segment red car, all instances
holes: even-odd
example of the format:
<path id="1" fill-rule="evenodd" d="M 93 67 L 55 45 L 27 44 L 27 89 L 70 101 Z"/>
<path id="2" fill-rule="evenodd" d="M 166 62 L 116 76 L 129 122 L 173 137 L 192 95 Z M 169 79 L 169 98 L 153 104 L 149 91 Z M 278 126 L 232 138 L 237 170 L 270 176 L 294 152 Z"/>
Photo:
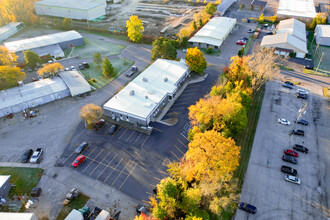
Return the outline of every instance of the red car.
<path id="1" fill-rule="evenodd" d="M 284 149 L 284 154 L 289 155 L 294 157 L 298 157 L 298 153 L 292 150 L 288 149 L 286 149 L 285 151 Z"/>
<path id="2" fill-rule="evenodd" d="M 77 157 L 72 164 L 72 166 L 76 168 L 77 167 L 87 158 L 83 155 L 81 155 Z"/>
<path id="3" fill-rule="evenodd" d="M 100 120 L 96 122 L 93 128 L 93 130 L 97 131 L 101 129 L 105 124 L 105 120 L 104 119 L 100 119 Z"/>
<path id="4" fill-rule="evenodd" d="M 245 45 L 247 43 L 243 40 L 239 40 L 235 42 L 237 43 L 235 44 L 241 45 Z"/>

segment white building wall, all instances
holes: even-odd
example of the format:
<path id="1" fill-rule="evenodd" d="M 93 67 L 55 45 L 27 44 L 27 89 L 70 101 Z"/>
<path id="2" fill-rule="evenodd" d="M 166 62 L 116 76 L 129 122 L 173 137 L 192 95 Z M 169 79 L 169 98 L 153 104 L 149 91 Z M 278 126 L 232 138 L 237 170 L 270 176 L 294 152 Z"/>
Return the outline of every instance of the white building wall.
<path id="1" fill-rule="evenodd" d="M 105 7 L 106 9 L 106 4 L 104 4 L 89 10 L 88 13 L 88 18 L 89 20 L 93 20 L 93 19 L 97 18 L 106 14 Z"/>

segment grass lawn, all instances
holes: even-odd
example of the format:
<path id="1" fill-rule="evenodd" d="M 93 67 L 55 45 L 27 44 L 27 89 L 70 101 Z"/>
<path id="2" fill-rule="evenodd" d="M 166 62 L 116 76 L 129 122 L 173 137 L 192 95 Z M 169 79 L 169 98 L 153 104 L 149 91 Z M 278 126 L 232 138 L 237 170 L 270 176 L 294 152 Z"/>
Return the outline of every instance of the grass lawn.
<path id="1" fill-rule="evenodd" d="M 0 167 L 0 175 L 11 175 L 10 182 L 13 185 L 9 192 L 9 196 L 25 194 L 25 193 L 29 194 L 32 189 L 32 188 L 36 187 L 43 173 L 43 169 L 35 168 L 10 167 Z"/>
<path id="2" fill-rule="evenodd" d="M 253 40 L 253 36 L 254 35 L 250 36 L 244 48 L 244 54 L 245 56 L 248 52 L 250 47 Z"/>
<path id="3" fill-rule="evenodd" d="M 81 192 L 78 198 L 73 199 L 68 205 L 62 207 L 62 208 L 58 214 L 56 218 L 56 220 L 64 220 L 67 216 L 73 209 L 77 209 L 77 210 L 83 207 L 90 198 L 82 193 Z"/>
<path id="4" fill-rule="evenodd" d="M 221 53 L 221 51 L 219 50 L 215 50 L 213 49 L 212 53 L 207 53 L 207 49 L 201 48 L 199 48 L 201 52 L 202 51 L 205 55 L 215 56 L 219 56 Z"/>
<path id="5" fill-rule="evenodd" d="M 330 71 L 318 70 L 317 72 L 314 68 L 314 70 L 307 69 L 303 69 L 303 72 L 308 74 L 317 75 L 321 76 L 330 77 Z"/>
<path id="6" fill-rule="evenodd" d="M 93 58 L 95 52 L 99 52 L 100 53 L 102 57 L 107 56 L 116 55 L 120 54 L 121 50 L 125 48 L 124 46 L 110 42 L 102 40 L 87 38 L 89 37 L 84 37 L 85 45 L 74 48 L 74 50 L 71 55 L 71 57 L 78 56 L 85 58 Z M 66 56 L 70 53 L 71 49 L 68 49 L 64 51 Z"/>
<path id="7" fill-rule="evenodd" d="M 110 38 L 117 39 L 125 41 L 129 41 L 129 39 L 126 35 L 120 34 L 114 34 L 110 32 L 106 33 L 100 32 L 93 32 L 93 34 L 94 34 Z M 79 30 L 79 32 L 91 34 L 89 33 L 91 32 L 83 30 Z"/>
<path id="8" fill-rule="evenodd" d="M 81 71 L 91 85 L 97 89 L 104 87 L 106 85 L 114 79 L 116 77 L 107 78 L 102 75 L 102 65 L 99 66 L 93 63 L 90 63 L 90 68 L 85 69 Z M 133 65 L 134 62 L 132 61 L 120 59 L 119 59 L 110 60 L 117 73 L 117 76 L 121 74 L 126 71 L 129 67 Z"/>

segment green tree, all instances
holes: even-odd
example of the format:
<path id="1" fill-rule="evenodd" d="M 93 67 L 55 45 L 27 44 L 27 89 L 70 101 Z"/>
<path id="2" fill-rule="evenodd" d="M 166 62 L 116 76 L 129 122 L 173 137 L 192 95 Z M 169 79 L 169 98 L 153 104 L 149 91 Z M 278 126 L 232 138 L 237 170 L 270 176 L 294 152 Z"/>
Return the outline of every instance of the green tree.
<path id="1" fill-rule="evenodd" d="M 72 19 L 68 18 L 64 18 L 61 25 L 63 29 L 68 30 L 71 28 L 72 23 Z"/>
<path id="2" fill-rule="evenodd" d="M 208 3 L 204 9 L 205 13 L 206 11 L 211 17 L 217 10 L 217 9 L 216 5 L 212 3 Z"/>
<path id="3" fill-rule="evenodd" d="M 140 42 L 142 39 L 142 32 L 144 32 L 144 28 L 143 25 L 142 20 L 138 19 L 138 16 L 134 15 L 132 15 L 129 20 L 126 21 L 126 24 L 128 36 L 129 37 L 131 41 L 136 42 Z"/>
<path id="4" fill-rule="evenodd" d="M 193 26 L 194 30 L 197 30 L 197 24 L 195 20 L 193 22 Z"/>
<path id="5" fill-rule="evenodd" d="M 159 58 L 169 59 L 173 60 L 176 59 L 177 53 L 177 51 L 175 47 L 168 39 L 162 37 L 155 40 L 154 40 L 152 44 L 153 48 L 151 51 L 152 56 L 151 57 L 152 60 Z"/>
<path id="6" fill-rule="evenodd" d="M 187 63 L 189 66 L 191 71 L 195 72 L 199 74 L 203 73 L 207 65 L 204 55 L 197 47 L 193 48 L 188 48 L 187 51 L 185 58 Z"/>
<path id="7" fill-rule="evenodd" d="M 57 26 L 58 24 L 58 19 L 56 18 L 54 18 L 53 23 L 54 26 Z"/>
<path id="8" fill-rule="evenodd" d="M 258 21 L 260 22 L 258 23 L 263 23 L 264 21 L 264 17 L 263 12 L 259 17 Z"/>
<path id="9" fill-rule="evenodd" d="M 103 63 L 103 76 L 108 77 L 110 77 L 115 74 L 115 70 L 111 63 L 108 59 L 109 58 L 105 57 Z"/>
<path id="10" fill-rule="evenodd" d="M 95 52 L 94 54 L 94 58 L 93 62 L 99 66 L 100 68 L 100 64 L 102 63 L 102 58 L 100 53 L 99 52 Z"/>
<path id="11" fill-rule="evenodd" d="M 35 65 L 40 62 L 41 62 L 41 60 L 38 54 L 37 55 L 34 51 L 26 50 L 28 51 L 23 51 L 25 60 L 26 61 L 26 65 L 30 66 L 31 67 L 37 66 Z"/>

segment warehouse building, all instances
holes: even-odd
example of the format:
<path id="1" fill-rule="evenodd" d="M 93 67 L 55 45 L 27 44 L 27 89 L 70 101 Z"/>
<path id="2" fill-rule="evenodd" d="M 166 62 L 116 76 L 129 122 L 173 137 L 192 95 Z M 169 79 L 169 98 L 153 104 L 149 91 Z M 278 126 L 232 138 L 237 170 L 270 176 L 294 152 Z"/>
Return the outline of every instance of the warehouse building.
<path id="1" fill-rule="evenodd" d="M 60 73 L 60 77 L 55 77 L 41 80 L 5 90 L 0 91 L 0 117 L 1 117 L 14 113 L 22 111 L 28 108 L 32 108 L 38 106 L 69 96 L 76 96 L 87 93 L 91 91 L 91 87 L 81 75 L 76 71 L 66 71 Z"/>
<path id="2" fill-rule="evenodd" d="M 20 40 L 8 42 L 4 43 L 5 47 L 11 52 L 15 52 L 18 57 L 18 62 L 24 62 L 24 56 L 23 51 L 30 50 L 36 52 L 41 58 L 49 54 L 50 55 L 55 58 L 64 57 L 64 53 L 63 50 L 79 46 L 84 45 L 84 41 L 82 36 L 77 32 L 72 30 L 72 31 L 61 32 L 59 33 L 31 38 Z"/>
<path id="3" fill-rule="evenodd" d="M 1 42 L 7 39 L 16 33 L 23 28 L 23 23 L 21 22 L 13 22 L 15 23 L 10 23 L 1 27 L 0 28 L 0 42 Z"/>
<path id="4" fill-rule="evenodd" d="M 37 15 L 45 15 L 59 17 L 64 17 L 74 19 L 81 19 L 92 20 L 105 15 L 106 13 L 105 9 L 106 7 L 106 0 L 78 0 L 80 1 L 74 0 L 43 0 L 35 3 L 34 4 Z"/>
<path id="5" fill-rule="evenodd" d="M 262 41 L 260 45 L 261 47 L 270 48 L 275 48 L 275 53 L 280 55 L 287 56 L 291 53 L 295 53 L 297 58 L 304 58 L 307 52 L 308 53 L 305 27 L 304 23 L 293 18 L 281 21 L 280 22 L 276 31 L 276 34 L 263 37 Z"/>
<path id="6" fill-rule="evenodd" d="M 236 0 L 224 0 L 218 5 L 217 6 L 217 12 L 220 13 L 221 16 L 223 16 L 230 6 L 234 4 L 234 2 L 238 1 Z"/>
<path id="7" fill-rule="evenodd" d="M 195 46 L 201 48 L 206 48 L 206 49 L 210 47 L 216 50 L 219 50 L 221 45 L 223 42 L 227 37 L 234 27 L 237 21 L 237 20 L 233 18 L 223 17 L 214 17 L 191 38 L 188 41 L 190 46 Z"/>
<path id="8" fill-rule="evenodd" d="M 315 29 L 315 33 L 314 33 L 316 41 L 316 45 L 317 44 L 325 46 L 330 46 L 330 25 L 317 25 Z"/>
<path id="9" fill-rule="evenodd" d="M 189 76 L 190 72 L 188 65 L 184 62 L 175 61 L 171 60 L 159 59 L 152 64 L 130 83 L 107 102 L 103 105 L 104 114 L 114 120 L 119 121 L 123 121 L 131 123 L 135 126 L 148 128 L 149 123 L 155 119 L 166 105 L 176 96 L 178 91 L 184 83 L 185 79 Z"/>
<path id="10" fill-rule="evenodd" d="M 9 183 L 11 176 L 12 175 L 0 175 L 0 198 L 6 198 L 8 194 L 8 193 L 12 186 L 10 182 Z"/>
<path id="11" fill-rule="evenodd" d="M 279 5 L 277 10 L 277 14 L 279 18 L 285 18 L 289 17 L 294 18 L 311 19 L 315 17 L 317 13 L 316 12 L 314 4 L 314 0 L 279 0 Z"/>

